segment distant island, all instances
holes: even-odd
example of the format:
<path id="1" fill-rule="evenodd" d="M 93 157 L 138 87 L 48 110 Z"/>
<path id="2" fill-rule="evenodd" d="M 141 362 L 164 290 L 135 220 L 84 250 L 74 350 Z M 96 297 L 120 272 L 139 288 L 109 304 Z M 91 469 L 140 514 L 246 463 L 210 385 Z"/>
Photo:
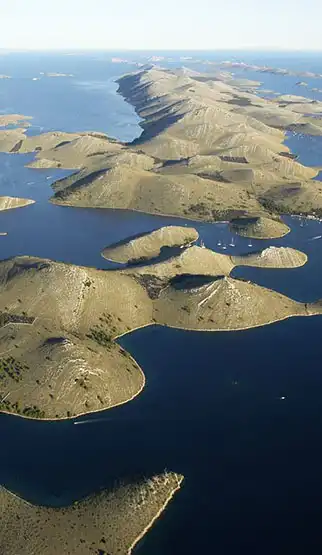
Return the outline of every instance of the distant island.
<path id="1" fill-rule="evenodd" d="M 55 72 L 49 73 L 51 72 L 43 74 L 47 77 L 73 77 L 73 74 L 59 73 Z"/>
<path id="2" fill-rule="evenodd" d="M 322 74 L 314 72 L 306 71 L 294 71 L 289 69 L 283 68 L 278 68 L 270 66 L 253 64 L 248 63 L 240 61 L 231 61 L 230 60 L 219 62 L 209 61 L 203 62 L 205 63 L 222 67 L 236 68 L 239 69 L 255 71 L 261 73 L 269 73 L 277 75 L 289 75 L 302 77 L 315 78 L 322 78 Z"/>
<path id="3" fill-rule="evenodd" d="M 0 127 L 5 127 L 9 125 L 22 125 L 26 127 L 30 125 L 30 121 L 32 118 L 31 116 L 27 116 L 19 114 L 0 114 Z"/>

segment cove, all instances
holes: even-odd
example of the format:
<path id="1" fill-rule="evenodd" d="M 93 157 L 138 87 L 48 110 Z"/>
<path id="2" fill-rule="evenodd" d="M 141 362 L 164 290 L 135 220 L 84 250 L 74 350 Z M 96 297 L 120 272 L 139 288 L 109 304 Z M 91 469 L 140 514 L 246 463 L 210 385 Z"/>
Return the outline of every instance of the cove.
<path id="1" fill-rule="evenodd" d="M 147 378 L 146 388 L 136 399 L 122 406 L 97 414 L 80 417 L 78 426 L 72 422 L 36 422 L 0 414 L 0 431 L 2 442 L 0 469 L 3 485 L 32 501 L 56 506 L 65 504 L 108 485 L 113 481 L 151 474 L 165 468 L 185 474 L 183 489 L 161 519 L 136 550 L 141 555 L 152 553 L 197 553 L 201 544 L 207 552 L 232 553 L 245 549 L 250 553 L 271 553 L 278 542 L 280 550 L 309 545 L 319 518 L 319 498 L 322 492 L 320 440 L 322 429 L 320 410 L 322 383 L 319 361 L 322 353 L 320 341 L 322 317 L 292 319 L 252 330 L 224 333 L 188 332 L 152 326 L 123 337 L 120 342 L 143 367 Z"/>

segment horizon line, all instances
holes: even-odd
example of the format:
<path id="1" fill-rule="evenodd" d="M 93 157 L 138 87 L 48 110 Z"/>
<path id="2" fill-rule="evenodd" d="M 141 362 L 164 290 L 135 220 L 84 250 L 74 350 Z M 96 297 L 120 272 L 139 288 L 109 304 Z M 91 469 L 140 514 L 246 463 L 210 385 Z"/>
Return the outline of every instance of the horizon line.
<path id="1" fill-rule="evenodd" d="M 83 52 L 149 52 L 187 52 L 191 53 L 196 52 L 205 52 L 209 53 L 220 52 L 275 52 L 298 53 L 322 53 L 322 49 L 306 49 L 298 48 L 294 49 L 281 47 L 233 47 L 203 48 L 139 48 L 95 47 L 20 47 L 14 48 L 0 46 L 0 52 Z"/>

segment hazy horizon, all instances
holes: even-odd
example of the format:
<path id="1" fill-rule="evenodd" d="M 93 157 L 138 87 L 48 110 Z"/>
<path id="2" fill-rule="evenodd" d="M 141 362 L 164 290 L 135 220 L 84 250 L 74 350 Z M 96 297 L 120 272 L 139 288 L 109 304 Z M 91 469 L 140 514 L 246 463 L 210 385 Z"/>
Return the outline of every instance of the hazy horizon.
<path id="1" fill-rule="evenodd" d="M 89 47 L 71 47 L 67 48 L 51 47 L 47 48 L 37 47 L 32 48 L 22 47 L 12 48 L 0 47 L 0 53 L 23 52 L 58 52 L 62 53 L 85 52 L 99 52 L 122 53 L 154 53 L 158 52 L 167 53 L 179 52 L 186 53 L 214 53 L 218 52 L 229 53 L 243 52 L 266 53 L 280 53 L 297 54 L 301 53 L 308 54 L 313 54 L 317 55 L 322 53 L 322 45 L 320 49 L 313 50 L 305 49 L 293 49 L 269 47 L 235 48 L 211 48 L 207 49 L 201 48 L 115 48 L 98 48 L 87 46 Z"/>
<path id="2" fill-rule="evenodd" d="M 54 3 L 47 0 L 9 0 L 0 0 L 0 5 L 2 20 L 2 30 L 0 40 L 0 50 L 60 50 L 161 51 L 210 51 L 214 50 L 289 51 L 299 51 L 318 52 L 322 50 L 322 40 L 320 32 L 320 22 L 322 15 L 322 4 L 317 0 L 308 0 L 295 7 L 293 0 L 273 0 L 268 4 L 259 4 L 257 0 L 244 0 L 243 4 L 235 0 L 228 0 L 223 4 L 217 5 L 211 0 L 200 0 L 188 3 L 184 0 L 165 0 L 161 3 L 155 0 L 151 0 L 148 5 L 145 0 L 120 0 L 116 2 L 105 0 L 92 0 L 90 4 L 84 0 L 58 0 Z"/>

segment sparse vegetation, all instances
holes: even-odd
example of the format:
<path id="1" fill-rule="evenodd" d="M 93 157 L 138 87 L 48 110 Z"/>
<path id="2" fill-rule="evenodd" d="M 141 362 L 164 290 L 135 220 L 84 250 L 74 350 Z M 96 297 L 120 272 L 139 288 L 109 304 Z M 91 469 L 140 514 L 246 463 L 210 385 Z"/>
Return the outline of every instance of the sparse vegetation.
<path id="1" fill-rule="evenodd" d="M 19 382 L 22 378 L 21 374 L 24 369 L 30 368 L 25 364 L 17 360 L 11 355 L 6 358 L 0 359 L 0 380 L 7 378 L 9 378 L 17 382 Z"/>
<path id="2" fill-rule="evenodd" d="M 31 418 L 36 418 L 38 419 L 45 418 L 45 411 L 42 410 L 36 405 L 21 407 L 20 403 L 18 402 L 11 403 L 8 398 L 4 400 L 0 401 L 0 411 L 11 412 L 25 416 Z"/>
<path id="3" fill-rule="evenodd" d="M 100 345 L 105 346 L 109 346 L 112 340 L 112 335 L 105 332 L 103 328 L 97 325 L 97 326 L 90 329 L 90 333 L 86 334 L 87 337 L 95 341 Z"/>
<path id="4" fill-rule="evenodd" d="M 17 323 L 32 324 L 36 318 L 32 317 L 28 317 L 26 313 L 26 312 L 23 311 L 21 315 L 13 314 L 6 312 L 0 312 L 0 327 L 2 327 L 9 323 Z M 21 302 L 19 299 L 17 301 Z"/>

